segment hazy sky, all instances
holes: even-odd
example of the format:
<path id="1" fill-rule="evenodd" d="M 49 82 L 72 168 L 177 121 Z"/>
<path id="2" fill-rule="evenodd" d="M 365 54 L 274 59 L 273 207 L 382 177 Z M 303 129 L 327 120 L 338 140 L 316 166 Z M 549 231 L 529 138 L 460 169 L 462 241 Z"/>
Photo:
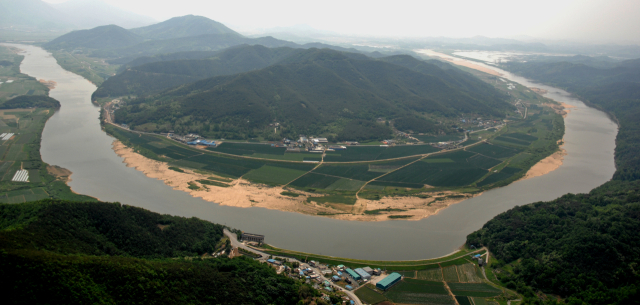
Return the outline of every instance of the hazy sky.
<path id="1" fill-rule="evenodd" d="M 311 1 L 263 0 L 259 1 L 227 0 L 223 1 L 209 0 L 102 0 L 108 3 L 126 10 L 152 17 L 160 21 L 176 16 L 190 14 L 206 16 L 239 31 L 261 28 L 306 24 L 318 29 L 351 35 L 395 37 L 431 37 L 435 36 L 458 37 L 469 37 L 479 35 L 491 37 L 510 37 L 526 35 L 544 39 L 568 39 L 580 41 L 623 41 L 640 43 L 640 0 L 442 0 L 436 1 L 426 0 L 360 1 L 338 0 Z M 47 2 L 65 2 L 65 0 L 43 0 Z"/>

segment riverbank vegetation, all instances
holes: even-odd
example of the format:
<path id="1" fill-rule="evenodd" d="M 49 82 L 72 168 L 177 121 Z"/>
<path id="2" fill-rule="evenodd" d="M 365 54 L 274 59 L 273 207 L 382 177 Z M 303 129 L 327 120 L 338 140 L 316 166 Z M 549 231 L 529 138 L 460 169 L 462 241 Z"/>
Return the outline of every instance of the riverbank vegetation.
<path id="1" fill-rule="evenodd" d="M 85 303 L 118 304 L 126 303 L 159 304 L 186 303 L 197 304 L 298 304 L 301 300 L 310 302 L 320 294 L 311 287 L 283 275 L 278 275 L 272 267 L 249 258 L 199 258 L 203 254 L 212 252 L 222 236 L 223 226 L 196 219 L 157 214 L 143 209 L 114 203 L 90 202 L 46 201 L 18 204 L 0 204 L 0 255 L 1 291 L 13 299 L 28 303 Z"/>
<path id="2" fill-rule="evenodd" d="M 498 260 L 491 264 L 495 280 L 525 295 L 524 304 L 554 303 L 561 302 L 572 304 L 632 304 L 638 299 L 640 278 L 635 268 L 640 262 L 640 254 L 634 246 L 640 244 L 637 233 L 640 229 L 640 182 L 639 177 L 640 159 L 636 152 L 640 142 L 638 116 L 640 112 L 640 90 L 639 68 L 636 61 L 629 61 L 612 68 L 595 68 L 581 64 L 567 63 L 510 63 L 504 67 L 530 78 L 564 88 L 578 95 L 588 103 L 609 113 L 618 123 L 620 127 L 616 142 L 616 171 L 612 180 L 586 194 L 569 194 L 549 202 L 539 202 L 515 208 L 499 215 L 484 225 L 482 229 L 469 235 L 466 244 L 486 245 Z"/>

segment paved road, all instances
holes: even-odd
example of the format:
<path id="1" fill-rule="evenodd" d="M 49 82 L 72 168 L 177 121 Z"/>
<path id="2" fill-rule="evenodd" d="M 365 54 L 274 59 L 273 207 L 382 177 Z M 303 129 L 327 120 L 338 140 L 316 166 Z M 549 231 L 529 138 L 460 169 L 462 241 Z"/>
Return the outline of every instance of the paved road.
<path id="1" fill-rule="evenodd" d="M 266 261 L 269 256 L 269 254 L 259 251 L 247 246 L 241 242 L 237 240 L 236 234 L 224 229 L 224 234 L 229 238 L 231 246 L 241 248 L 263 256 L 258 261 Z M 334 289 L 344 292 L 348 296 L 354 301 L 356 305 L 362 305 L 362 303 L 356 295 L 351 291 L 345 289 L 339 286 L 334 284 L 330 279 L 325 278 L 321 271 L 317 268 L 311 267 L 315 273 L 319 274 L 322 281 L 328 280 Z M 296 262 L 300 264 L 300 266 L 304 265 L 307 266 L 307 264 L 299 261 L 295 259 L 287 257 L 274 256 L 274 259 L 287 260 L 291 262 Z"/>

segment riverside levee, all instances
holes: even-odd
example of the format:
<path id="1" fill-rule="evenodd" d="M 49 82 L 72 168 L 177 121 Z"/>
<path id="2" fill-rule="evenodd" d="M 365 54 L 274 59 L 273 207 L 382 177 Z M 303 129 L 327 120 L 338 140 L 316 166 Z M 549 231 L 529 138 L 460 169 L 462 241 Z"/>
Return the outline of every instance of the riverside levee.
<path id="1" fill-rule="evenodd" d="M 548 91 L 545 96 L 577 107 L 565 119 L 566 134 L 564 140 L 567 154 L 561 167 L 550 174 L 514 183 L 505 187 L 488 191 L 482 195 L 453 205 L 433 216 L 419 221 L 402 221 L 368 222 L 346 221 L 257 208 L 240 208 L 217 205 L 172 189 L 161 181 L 149 178 L 135 169 L 128 167 L 112 150 L 113 139 L 101 129 L 99 118 L 100 109 L 91 103 L 90 97 L 96 87 L 85 79 L 62 69 L 47 52 L 36 46 L 12 45 L 26 51 L 21 67 L 22 72 L 38 79 L 45 79 L 57 82 L 56 88 L 50 91 L 50 96 L 60 101 L 62 107 L 46 124 L 42 137 L 41 154 L 45 162 L 65 168 L 72 172 L 72 181 L 68 183 L 75 192 L 93 196 L 105 201 L 115 201 L 144 208 L 156 212 L 189 217 L 196 217 L 251 232 L 259 232 L 270 237 L 268 242 L 281 248 L 341 257 L 386 260 L 412 260 L 443 256 L 453 251 L 465 242 L 467 235 L 476 230 L 494 216 L 515 206 L 537 201 L 554 199 L 567 193 L 586 192 L 610 179 L 615 171 L 613 156 L 617 127 L 604 113 L 588 107 L 560 89 L 533 83 L 504 71 L 503 77 L 530 87 L 537 87 Z M 384 240 L 384 247 L 380 247 L 380 240 Z"/>

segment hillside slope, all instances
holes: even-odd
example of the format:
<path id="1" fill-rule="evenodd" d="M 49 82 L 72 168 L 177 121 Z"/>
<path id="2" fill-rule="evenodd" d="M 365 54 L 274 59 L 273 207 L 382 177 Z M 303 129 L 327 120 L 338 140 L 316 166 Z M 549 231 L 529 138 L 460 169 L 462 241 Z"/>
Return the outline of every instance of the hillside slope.
<path id="1" fill-rule="evenodd" d="M 209 34 L 231 34 L 240 37 L 243 36 L 220 23 L 205 17 L 190 15 L 185 15 L 187 16 L 175 17 L 166 21 L 143 27 L 131 29 L 132 33 L 142 36 L 146 39 L 157 40 L 179 38 L 184 37 L 197 36 Z"/>
<path id="2" fill-rule="evenodd" d="M 0 205 L 0 284 L 0 292 L 11 295 L 10 303 L 48 304 L 212 304 L 294 304 L 318 294 L 315 290 L 283 275 L 279 275 L 268 265 L 243 257 L 232 259 L 218 258 L 183 260 L 185 256 L 194 256 L 214 251 L 222 235 L 222 226 L 197 219 L 162 215 L 139 208 L 113 203 L 88 203 L 45 200 L 39 202 Z"/>
<path id="3" fill-rule="evenodd" d="M 168 54 L 159 58 L 147 57 L 140 58 L 130 64 L 136 66 L 130 67 L 105 81 L 92 95 L 93 99 L 110 96 L 114 97 L 128 95 L 143 96 L 206 78 L 223 75 L 230 75 L 254 70 L 266 67 L 281 60 L 295 51 L 295 49 L 287 48 L 269 48 L 259 45 L 252 46 L 245 45 L 216 52 L 191 52 Z M 168 60 L 164 61 L 165 57 L 172 58 L 186 58 L 201 57 L 205 59 L 190 59 Z M 142 61 L 150 61 L 149 63 L 138 65 Z"/>
<path id="4" fill-rule="evenodd" d="M 373 122 L 380 116 L 391 119 L 410 114 L 425 114 L 435 117 L 453 117 L 461 113 L 470 113 L 488 116 L 502 117 L 510 105 L 502 99 L 495 100 L 497 93 L 490 86 L 471 92 L 435 76 L 423 74 L 394 64 L 372 59 L 360 54 L 338 52 L 330 50 L 298 50 L 278 63 L 260 70 L 236 75 L 215 77 L 177 88 L 153 97 L 133 101 L 115 113 L 117 121 L 135 126 L 150 123 L 180 132 L 186 132 L 190 125 L 203 125 L 210 130 L 224 122 L 224 130 L 244 135 L 265 131 L 268 124 L 278 122 L 293 134 L 307 133 L 312 134 L 321 133 L 330 125 L 334 125 L 334 134 L 342 134 L 348 121 Z M 373 131 L 371 127 L 362 127 Z"/>

